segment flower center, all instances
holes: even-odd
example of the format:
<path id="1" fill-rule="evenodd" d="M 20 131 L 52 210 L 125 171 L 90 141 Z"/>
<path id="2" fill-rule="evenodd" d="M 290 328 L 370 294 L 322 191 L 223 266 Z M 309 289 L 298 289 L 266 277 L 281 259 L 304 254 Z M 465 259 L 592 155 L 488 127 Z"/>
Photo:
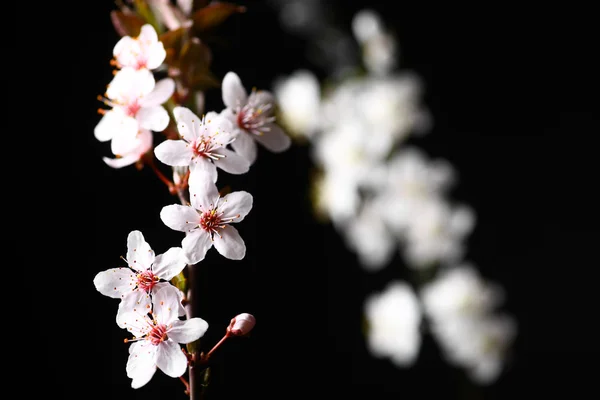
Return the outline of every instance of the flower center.
<path id="1" fill-rule="evenodd" d="M 142 107 L 141 106 L 136 99 L 130 103 L 126 105 L 125 110 L 126 115 L 127 115 L 131 117 L 135 117 L 135 116 L 140 109 Z"/>
<path id="2" fill-rule="evenodd" d="M 193 152 L 195 156 L 208 158 L 214 161 L 216 161 L 225 156 L 216 152 L 216 150 L 222 146 L 214 141 L 212 137 L 207 137 L 201 136 L 200 138 L 196 139 L 190 144 L 192 148 Z"/>
<path id="3" fill-rule="evenodd" d="M 167 340 L 168 339 L 167 332 L 167 326 L 163 324 L 161 324 L 153 327 L 149 334 L 148 333 L 147 339 L 154 345 L 158 345 L 163 341 Z"/>
<path id="4" fill-rule="evenodd" d="M 137 281 L 138 288 L 144 290 L 148 294 L 160 279 L 151 272 L 152 271 L 147 270 L 137 275 L 138 283 Z"/>
<path id="5" fill-rule="evenodd" d="M 221 217 L 222 213 L 218 213 L 216 209 L 212 209 L 202 213 L 200 219 L 200 227 L 206 231 L 211 234 L 218 233 L 218 230 L 225 226 L 221 224 L 222 222 Z"/>
<path id="6" fill-rule="evenodd" d="M 254 91 L 249 96 L 247 104 L 237 110 L 237 123 L 239 127 L 251 133 L 259 136 L 270 129 L 267 125 L 275 120 L 275 117 L 271 115 L 270 111 L 272 106 L 270 103 L 261 103 L 259 98 Z"/>

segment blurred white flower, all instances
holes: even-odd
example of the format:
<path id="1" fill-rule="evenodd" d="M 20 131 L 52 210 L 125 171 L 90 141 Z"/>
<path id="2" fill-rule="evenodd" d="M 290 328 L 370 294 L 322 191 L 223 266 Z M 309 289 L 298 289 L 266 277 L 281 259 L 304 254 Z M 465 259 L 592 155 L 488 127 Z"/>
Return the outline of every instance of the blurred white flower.
<path id="1" fill-rule="evenodd" d="M 352 20 L 352 31 L 361 48 L 364 65 L 370 73 L 378 75 L 385 75 L 392 71 L 397 65 L 398 54 L 396 38 L 386 30 L 379 14 L 370 9 L 364 9 L 356 13 Z"/>
<path id="2" fill-rule="evenodd" d="M 133 148 L 128 152 L 121 155 L 115 158 L 103 157 L 103 161 L 109 166 L 116 169 L 124 167 L 135 163 L 140 160 L 142 156 L 152 148 L 153 142 L 153 136 L 151 130 L 140 129 L 134 140 Z"/>
<path id="3" fill-rule="evenodd" d="M 140 35 L 136 37 L 124 36 L 116 43 L 113 49 L 113 55 L 119 68 L 124 68 L 128 67 L 136 69 L 145 69 L 154 70 L 161 66 L 166 56 L 166 52 L 163 43 L 159 40 L 155 30 L 150 24 L 146 24 L 141 27 Z"/>
<path id="4" fill-rule="evenodd" d="M 420 326 L 422 314 L 418 300 L 411 287 L 403 281 L 391 281 L 381 293 L 373 293 L 365 300 L 364 310 L 367 327 L 366 335 L 368 349 L 373 356 L 380 358 L 389 357 L 395 365 L 403 367 L 412 365 L 416 360 L 421 344 Z"/>
<path id="5" fill-rule="evenodd" d="M 313 200 L 313 204 L 317 213 L 326 220 L 329 220 L 339 227 L 345 226 L 348 221 L 355 217 L 361 201 L 358 191 L 355 177 L 350 174 L 328 170 L 324 170 L 316 177 L 312 180 Z"/>

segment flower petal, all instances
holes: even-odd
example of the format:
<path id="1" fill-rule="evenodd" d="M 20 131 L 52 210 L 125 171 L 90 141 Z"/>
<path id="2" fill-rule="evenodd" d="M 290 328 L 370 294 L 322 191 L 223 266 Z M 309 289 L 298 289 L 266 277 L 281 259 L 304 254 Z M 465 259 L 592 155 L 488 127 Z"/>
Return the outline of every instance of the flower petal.
<path id="1" fill-rule="evenodd" d="M 275 104 L 275 100 L 274 96 L 270 91 L 264 90 L 259 90 L 254 93 L 254 99 L 253 99 L 256 104 L 266 105 L 270 105 L 271 106 L 266 112 L 270 114 L 274 113 L 273 112 L 273 105 Z"/>
<path id="2" fill-rule="evenodd" d="M 180 291 L 175 286 L 168 284 L 163 286 L 159 289 L 152 292 L 152 301 L 153 307 L 152 311 L 155 316 L 158 323 L 161 324 L 170 325 L 173 321 L 178 319 L 181 302 Z"/>
<path id="3" fill-rule="evenodd" d="M 181 272 L 186 264 L 186 260 L 184 259 L 182 247 L 172 247 L 164 253 L 156 256 L 155 260 L 152 266 L 153 273 L 160 278 L 168 281 Z"/>
<path id="4" fill-rule="evenodd" d="M 125 116 L 119 109 L 113 109 L 105 112 L 100 120 L 97 124 L 94 129 L 94 134 L 96 139 L 102 142 L 108 141 L 112 139 L 121 129 L 121 124 Z"/>
<path id="5" fill-rule="evenodd" d="M 165 206 L 161 209 L 160 217 L 164 224 L 170 228 L 182 232 L 189 232 L 198 226 L 200 220 L 197 211 L 192 207 L 175 204 L 171 205 Z"/>
<path id="6" fill-rule="evenodd" d="M 230 225 L 226 225 L 225 228 L 220 230 L 218 235 L 214 235 L 214 246 L 220 254 L 229 259 L 236 260 L 240 260 L 244 258 L 246 250 L 246 247 L 244 242 L 236 228 Z"/>
<path id="7" fill-rule="evenodd" d="M 135 273 L 130 268 L 123 267 L 119 268 L 115 268 L 100 272 L 94 278 L 93 282 L 97 290 L 104 295 L 113 298 L 121 298 L 132 291 L 133 286 L 137 281 Z"/>
<path id="8" fill-rule="evenodd" d="M 142 387 L 151 380 L 157 368 L 156 363 L 156 359 L 158 347 L 153 345 L 149 341 L 134 342 L 130 348 L 130 352 L 126 367 L 127 376 L 132 379 L 131 385 L 134 389 Z"/>
<path id="9" fill-rule="evenodd" d="M 186 344 L 195 341 L 204 335 L 208 328 L 208 323 L 204 320 L 197 317 L 186 320 L 177 320 L 172 322 L 171 327 L 167 332 L 168 337 L 178 343 Z"/>
<path id="10" fill-rule="evenodd" d="M 180 377 L 187 371 L 187 359 L 182 350 L 180 345 L 174 341 L 170 340 L 162 341 L 158 346 L 158 349 L 156 361 L 156 365 L 167 375 L 171 377 Z"/>
<path id="11" fill-rule="evenodd" d="M 147 69 L 143 69 L 137 70 L 130 67 L 124 67 L 118 71 L 109 84 L 106 91 L 106 95 L 109 99 L 114 100 L 120 103 L 129 104 L 132 99 L 138 99 L 144 97 L 153 91 L 155 84 L 155 80 L 152 72 Z"/>
<path id="12" fill-rule="evenodd" d="M 154 150 L 155 156 L 162 162 L 167 165 L 174 166 L 189 166 L 194 155 L 191 147 L 184 140 L 165 140 L 157 145 Z"/>
<path id="13" fill-rule="evenodd" d="M 191 173 L 188 181 L 191 205 L 196 209 L 202 211 L 207 211 L 214 207 L 220 196 L 214 181 L 206 179 L 206 175 Z"/>
<path id="14" fill-rule="evenodd" d="M 176 121 L 178 130 L 181 137 L 190 142 L 199 137 L 199 134 L 201 126 L 201 119 L 189 109 L 185 107 L 178 106 L 173 109 L 173 114 Z"/>
<path id="15" fill-rule="evenodd" d="M 291 144 L 291 139 L 278 125 L 274 123 L 268 124 L 269 130 L 267 131 L 263 131 L 263 135 L 254 135 L 253 138 L 269 150 L 276 153 L 281 152 L 289 148 Z"/>
<path id="16" fill-rule="evenodd" d="M 231 145 L 234 151 L 246 159 L 251 165 L 255 162 L 257 155 L 257 147 L 256 143 L 251 135 L 243 131 L 239 131 L 239 134 L 235 138 Z"/>
<path id="17" fill-rule="evenodd" d="M 155 259 L 155 255 L 149 244 L 145 240 L 143 234 L 138 230 L 134 230 L 129 233 L 127 240 L 127 261 L 130 267 L 131 268 L 138 271 L 146 271 L 150 268 Z"/>
<path id="18" fill-rule="evenodd" d="M 185 316 L 186 314 L 186 310 L 182 302 L 184 297 L 184 293 L 179 289 L 174 286 L 169 282 L 159 282 L 153 287 L 152 291 L 152 295 L 162 289 L 166 286 L 169 286 L 176 289 L 176 291 L 179 297 L 179 301 L 178 303 L 179 305 L 178 316 Z"/>
<path id="19" fill-rule="evenodd" d="M 161 105 L 169 100 L 169 99 L 173 94 L 175 90 L 175 83 L 173 79 L 169 78 L 164 78 L 157 82 L 152 91 L 141 99 L 140 103 L 142 107 L 149 107 Z"/>
<path id="20" fill-rule="evenodd" d="M 151 130 L 159 132 L 164 130 L 168 125 L 170 119 L 168 114 L 165 108 L 159 105 L 160 106 L 143 107 L 137 112 L 136 117 L 139 124 L 142 128 Z"/>
<path id="21" fill-rule="evenodd" d="M 222 98 L 224 103 L 227 108 L 235 109 L 245 105 L 247 101 L 247 92 L 242 83 L 238 75 L 234 72 L 230 71 L 224 77 L 222 83 Z"/>
<path id="22" fill-rule="evenodd" d="M 195 181 L 200 180 L 206 180 L 212 182 L 216 182 L 218 177 L 217 167 L 214 163 L 205 157 L 201 156 L 196 156 L 198 157 L 194 157 L 190 166 L 190 179 Z"/>
<path id="23" fill-rule="evenodd" d="M 144 290 L 136 289 L 124 296 L 119 304 L 116 318 L 116 322 L 119 327 L 124 329 L 128 328 L 127 321 L 135 320 L 136 316 L 145 314 L 150 311 L 151 303 L 150 297 Z"/>
<path id="24" fill-rule="evenodd" d="M 220 153 L 224 155 L 225 157 L 218 159 L 220 160 L 215 161 L 215 165 L 225 171 L 231 174 L 242 174 L 248 172 L 250 165 L 249 161 L 245 158 L 238 154 L 230 150 L 226 149 L 221 149 Z"/>
<path id="25" fill-rule="evenodd" d="M 223 214 L 223 218 L 235 218 L 235 222 L 241 222 L 251 209 L 253 204 L 253 196 L 249 193 L 245 191 L 237 191 L 226 194 L 220 202 L 219 209 Z"/>
<path id="26" fill-rule="evenodd" d="M 198 229 L 186 235 L 182 242 L 182 245 L 188 264 L 195 264 L 201 261 L 205 258 L 207 252 L 213 244 L 210 234 L 202 229 Z"/>
<path id="27" fill-rule="evenodd" d="M 136 154 L 132 153 L 131 154 L 121 157 L 114 158 L 104 157 L 102 159 L 106 164 L 112 168 L 117 169 L 133 164 L 139 160 L 140 156 Z"/>
<path id="28" fill-rule="evenodd" d="M 140 127 L 136 119 L 126 116 L 120 120 L 119 125 L 114 127 L 116 129 L 112 138 L 111 145 L 111 150 L 113 154 L 118 156 L 128 154 L 134 151 L 139 144 L 138 135 L 140 131 Z"/>

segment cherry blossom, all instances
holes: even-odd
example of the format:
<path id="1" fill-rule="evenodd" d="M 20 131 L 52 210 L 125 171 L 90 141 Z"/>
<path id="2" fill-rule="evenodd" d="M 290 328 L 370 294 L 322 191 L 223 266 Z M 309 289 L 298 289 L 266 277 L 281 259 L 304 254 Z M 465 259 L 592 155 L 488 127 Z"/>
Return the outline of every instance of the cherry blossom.
<path id="1" fill-rule="evenodd" d="M 140 310 L 149 311 L 151 303 L 151 296 L 161 289 L 166 287 L 171 290 L 181 299 L 184 294 L 172 285 L 168 281 L 181 272 L 186 265 L 181 248 L 173 247 L 163 254 L 156 255 L 140 231 L 135 230 L 129 233 L 127 240 L 127 255 L 126 260 L 128 267 L 113 268 L 98 273 L 94 279 L 94 285 L 99 292 L 109 297 L 121 299 L 117 314 L 117 323 L 121 328 L 127 312 Z M 179 315 L 185 315 L 185 310 L 180 301 L 179 308 Z"/>
<path id="2" fill-rule="evenodd" d="M 141 27 L 140 33 L 137 37 L 125 36 L 120 39 L 115 45 L 113 49 L 113 54 L 116 64 L 120 68 L 130 67 L 136 69 L 145 69 L 154 70 L 161 66 L 166 56 L 166 52 L 163 43 L 159 40 L 155 30 L 150 24 L 146 24 Z"/>
<path id="3" fill-rule="evenodd" d="M 140 160 L 142 156 L 152 148 L 153 140 L 152 132 L 145 129 L 140 129 L 135 139 L 137 145 L 129 152 L 114 158 L 103 157 L 103 161 L 109 166 L 113 168 L 121 168 L 135 163 Z"/>
<path id="4" fill-rule="evenodd" d="M 172 79 L 166 78 L 156 83 L 152 73 L 146 69 L 138 70 L 131 68 L 125 68 L 118 71 L 108 86 L 105 94 L 104 103 L 112 108 L 108 110 L 100 110 L 104 115 L 94 129 L 95 138 L 102 142 L 111 140 L 111 150 L 116 155 L 121 155 L 133 152 L 139 145 L 137 138 L 140 128 L 155 131 L 163 131 L 169 123 L 169 116 L 166 110 L 162 105 L 170 98 L 174 91 L 175 85 Z"/>
<path id="5" fill-rule="evenodd" d="M 257 142 L 269 150 L 277 153 L 286 150 L 291 144 L 291 140 L 275 122 L 274 110 L 275 98 L 270 92 L 262 90 L 254 90 L 248 94 L 239 77 L 236 73 L 230 71 L 224 76 L 222 84 L 222 97 L 226 108 L 220 113 L 233 123 L 236 141 L 232 143 L 233 149 L 253 164 L 257 155 Z"/>
<path id="6" fill-rule="evenodd" d="M 160 213 L 160 218 L 171 229 L 187 233 L 182 242 L 182 247 L 189 264 L 195 264 L 203 260 L 207 252 L 213 245 L 220 254 L 229 259 L 240 260 L 245 256 L 246 246 L 237 229 L 229 224 L 241 222 L 253 206 L 253 198 L 250 193 L 243 191 L 231 192 L 221 198 L 215 184 L 210 180 L 196 176 L 189 179 L 190 204 L 186 206 L 176 204 L 163 207 Z"/>
<path id="7" fill-rule="evenodd" d="M 131 386 L 136 389 L 144 386 L 153 376 L 158 368 L 171 377 L 181 377 L 187 369 L 188 361 L 180 345 L 190 343 L 202 337 L 208 328 L 208 322 L 198 317 L 183 320 L 179 319 L 178 309 L 180 302 L 170 289 L 164 288 L 159 290 L 153 295 L 151 308 L 149 312 L 142 311 L 127 313 L 122 327 L 130 332 L 135 338 L 125 340 L 133 343 L 129 349 L 129 355 L 126 367 L 127 376 L 132 379 Z"/>
<path id="8" fill-rule="evenodd" d="M 215 183 L 217 179 L 217 167 L 231 174 L 241 174 L 247 172 L 250 166 L 249 162 L 241 156 L 225 147 L 236 140 L 231 133 L 233 127 L 230 122 L 214 112 L 209 112 L 201 119 L 186 107 L 175 107 L 173 112 L 181 138 L 177 140 L 166 140 L 159 144 L 154 150 L 157 158 L 164 163 L 171 166 L 189 166 L 191 174 L 202 174 Z"/>

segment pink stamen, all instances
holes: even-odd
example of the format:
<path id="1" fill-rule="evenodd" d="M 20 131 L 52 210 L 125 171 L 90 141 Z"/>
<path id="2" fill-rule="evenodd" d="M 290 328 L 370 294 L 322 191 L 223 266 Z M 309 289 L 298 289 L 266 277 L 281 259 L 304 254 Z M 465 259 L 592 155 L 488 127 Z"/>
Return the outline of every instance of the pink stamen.
<path id="1" fill-rule="evenodd" d="M 147 338 L 153 345 L 157 345 L 164 341 L 168 339 L 167 332 L 167 326 L 163 324 L 161 324 L 153 327 L 149 334 L 148 334 Z"/>
<path id="2" fill-rule="evenodd" d="M 144 290 L 148 294 L 160 279 L 154 275 L 150 270 L 147 270 L 137 275 L 138 282 L 137 283 L 139 289 Z"/>

